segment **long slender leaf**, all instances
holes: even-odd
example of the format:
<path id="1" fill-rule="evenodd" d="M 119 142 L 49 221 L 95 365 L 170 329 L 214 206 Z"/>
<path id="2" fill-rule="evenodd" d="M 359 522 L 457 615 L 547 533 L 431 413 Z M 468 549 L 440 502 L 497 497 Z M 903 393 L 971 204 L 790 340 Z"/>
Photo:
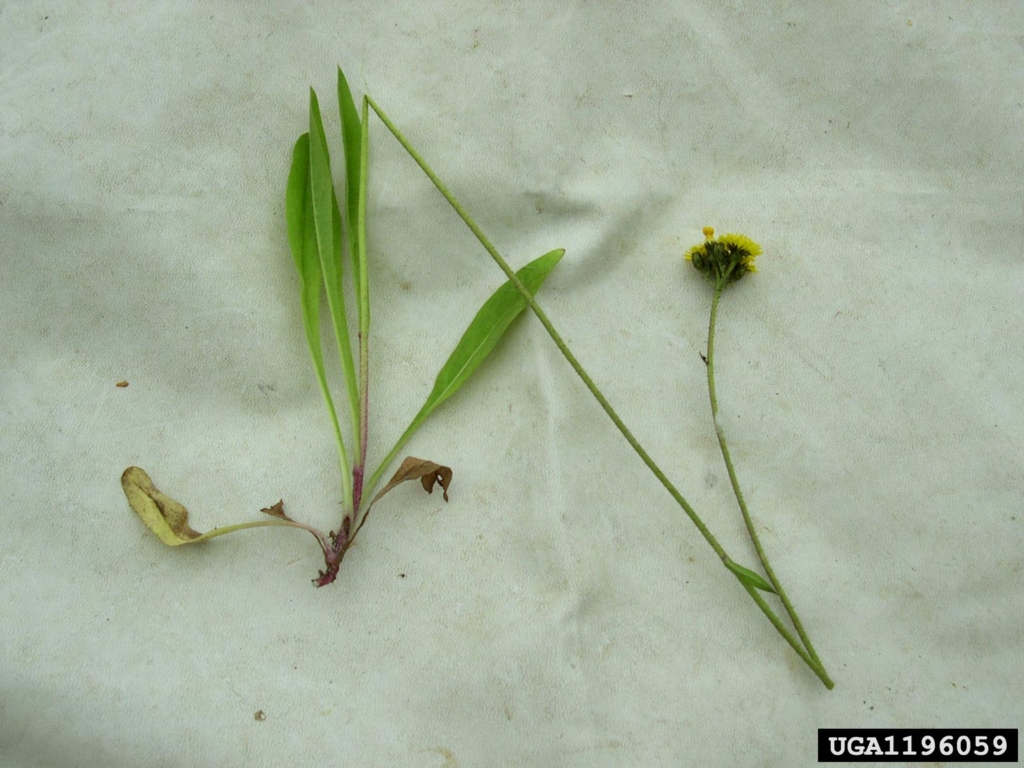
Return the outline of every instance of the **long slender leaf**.
<path id="1" fill-rule="evenodd" d="M 357 204 L 357 278 L 359 308 L 360 332 L 364 338 L 367 336 L 370 322 L 370 312 L 366 244 L 366 215 L 368 172 L 368 141 L 369 137 L 368 120 L 368 101 L 364 95 L 362 107 L 363 130 L 361 134 Z"/>
<path id="2" fill-rule="evenodd" d="M 312 204 L 320 262 L 330 312 L 348 390 L 354 435 L 359 435 L 359 393 L 349 334 L 343 293 L 341 285 L 341 219 L 331 174 L 329 152 L 316 93 L 310 88 L 310 184 L 312 192 Z"/>
<path id="3" fill-rule="evenodd" d="M 362 120 L 358 116 L 349 86 L 343 72 L 339 66 L 337 87 L 346 169 L 346 201 L 349 243 L 358 312 L 358 323 L 360 410 L 360 432 L 354 470 L 359 479 L 355 480 L 354 505 L 360 502 L 368 435 L 369 407 L 369 339 L 370 309 L 366 255 L 366 190 L 368 166 L 368 107 L 364 96 Z"/>
<path id="4" fill-rule="evenodd" d="M 526 307 L 525 301 L 511 282 L 506 282 L 483 304 L 438 375 L 434 386 L 423 408 L 417 417 L 420 421 L 458 390 L 494 348 L 510 324 Z M 556 249 L 527 264 L 516 273 L 533 296 L 564 254 L 564 249 Z"/>
<path id="5" fill-rule="evenodd" d="M 304 247 L 305 212 L 307 208 L 311 209 L 307 201 L 307 194 L 309 190 L 309 133 L 300 135 L 294 146 L 292 156 L 292 164 L 289 172 L 286 195 L 286 215 L 289 243 L 300 277 L 305 282 L 304 260 L 305 256 Z M 319 256 L 315 253 L 317 270 L 319 274 Z"/>
<path id="6" fill-rule="evenodd" d="M 471 322 L 454 350 L 438 374 L 433 388 L 426 401 L 365 488 L 367 493 L 372 491 L 379 477 L 412 435 L 435 409 L 454 394 L 466 381 L 495 347 L 511 323 L 526 307 L 525 299 L 511 282 L 506 281 L 483 305 Z M 556 249 L 532 261 L 515 273 L 531 294 L 535 294 L 564 254 L 564 249 Z"/>
<path id="7" fill-rule="evenodd" d="M 309 181 L 309 133 L 301 135 L 294 146 L 292 167 L 289 175 L 286 202 L 289 243 L 302 283 L 301 304 L 308 342 L 318 373 L 323 367 L 323 362 L 319 330 L 319 305 L 323 281 L 316 236 L 312 200 L 312 191 Z"/>
<path id="8" fill-rule="evenodd" d="M 330 416 L 338 447 L 343 477 L 343 489 L 348 487 L 348 461 L 334 403 L 327 384 L 320 334 L 319 315 L 323 277 L 316 231 L 310 172 L 310 142 L 308 133 L 300 136 L 294 147 L 286 194 L 286 213 L 289 242 L 301 282 L 301 305 L 304 328 L 318 383 Z"/>
<path id="9" fill-rule="evenodd" d="M 360 422 L 362 430 L 359 437 L 358 480 L 359 489 L 354 496 L 354 506 L 358 507 L 361 501 L 362 479 L 364 475 L 368 441 L 369 403 L 369 337 L 370 315 L 366 238 L 366 217 L 368 166 L 368 102 L 364 95 L 362 110 L 362 129 L 360 137 L 359 169 L 357 194 L 356 249 L 355 257 L 359 339 L 359 370 L 361 394 Z"/>
<path id="10" fill-rule="evenodd" d="M 358 203 L 362 134 L 363 128 L 346 78 L 342 70 L 338 67 L 337 90 L 346 168 L 346 207 L 348 219 L 348 237 L 355 284 L 359 286 L 360 270 L 357 246 L 359 234 L 356 224 L 358 216 Z"/>

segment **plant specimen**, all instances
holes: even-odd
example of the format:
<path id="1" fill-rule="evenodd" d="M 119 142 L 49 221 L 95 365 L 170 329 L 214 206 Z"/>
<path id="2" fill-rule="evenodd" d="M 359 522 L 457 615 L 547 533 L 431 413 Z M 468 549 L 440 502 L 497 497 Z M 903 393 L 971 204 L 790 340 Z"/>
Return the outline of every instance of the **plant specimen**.
<path id="1" fill-rule="evenodd" d="M 134 466 L 125 471 L 122 482 L 133 508 L 165 543 L 174 545 L 198 541 L 235 530 L 262 525 L 289 525 L 311 531 L 323 548 L 327 570 L 314 582 L 320 585 L 333 582 L 342 557 L 365 522 L 372 503 L 404 480 L 420 479 L 428 493 L 437 482 L 447 492 L 452 470 L 430 462 L 408 457 L 389 483 L 366 505 L 362 503 L 410 436 L 435 407 L 452 394 L 493 348 L 510 322 L 528 305 L 565 358 L 636 453 L 682 509 L 725 566 L 786 641 L 829 690 L 834 686 L 765 554 L 741 491 L 719 419 L 714 377 L 714 334 L 718 307 L 723 289 L 754 270 L 760 247 L 744 235 L 725 235 L 715 239 L 713 230 L 705 228 L 705 241 L 687 251 L 686 257 L 713 286 L 706 367 L 711 406 L 720 447 L 748 531 L 768 579 L 733 560 L 700 517 L 628 429 L 554 327 L 533 295 L 564 252 L 551 251 L 515 273 L 469 214 L 371 96 L 364 94 L 360 120 L 344 76 L 339 68 L 338 87 L 346 166 L 346 205 L 349 249 L 358 302 L 358 369 L 352 355 L 340 286 L 342 223 L 331 178 L 328 150 L 315 94 L 311 91 L 310 130 L 296 142 L 288 188 L 289 239 L 302 282 L 302 307 L 307 339 L 338 444 L 343 480 L 343 517 L 340 531 L 326 536 L 285 516 L 281 502 L 263 511 L 279 519 L 232 526 L 201 535 L 188 527 L 186 510 L 156 490 L 146 474 Z M 369 322 L 369 294 L 366 280 L 365 211 L 368 119 L 371 108 L 433 183 L 507 277 L 507 282 L 485 303 L 442 370 L 425 405 L 373 475 L 364 483 L 368 407 L 366 369 Z M 354 462 L 350 467 L 334 406 L 326 383 L 318 330 L 321 287 L 326 289 L 327 302 L 346 379 L 353 434 L 358 436 Z M 777 594 L 796 631 L 795 636 L 769 605 L 762 593 Z"/>
<path id="2" fill-rule="evenodd" d="M 432 412 L 458 390 L 496 346 L 509 326 L 527 306 L 517 286 L 506 281 L 481 307 L 438 374 L 421 410 L 367 480 L 366 474 L 369 427 L 369 355 L 370 303 L 366 240 L 366 190 L 368 170 L 368 99 L 363 97 L 361 119 L 344 76 L 339 67 L 337 86 L 345 165 L 345 221 L 341 214 L 333 181 L 326 137 L 316 93 L 310 89 L 309 128 L 294 145 L 286 196 L 288 239 L 300 280 L 300 304 L 306 340 L 337 444 L 342 482 L 342 516 L 338 530 L 326 533 L 288 517 L 281 501 L 261 511 L 275 518 L 218 528 L 202 535 L 190 527 L 186 508 L 157 489 L 145 471 L 131 466 L 122 474 L 122 487 L 133 510 L 167 546 L 191 544 L 248 528 L 274 526 L 299 528 L 313 534 L 323 553 L 326 567 L 313 582 L 320 587 L 334 582 L 345 553 L 352 546 L 376 502 L 400 483 L 418 479 L 428 494 L 439 483 L 447 502 L 452 469 L 433 462 L 407 456 L 389 482 L 367 501 L 401 449 Z M 324 296 L 345 381 L 353 447 L 350 459 L 326 374 L 320 332 L 320 312 Z M 530 295 L 536 292 L 565 252 L 558 248 L 532 261 L 515 273 Z M 357 357 L 354 353 L 342 285 L 344 252 L 348 248 L 357 306 Z"/>

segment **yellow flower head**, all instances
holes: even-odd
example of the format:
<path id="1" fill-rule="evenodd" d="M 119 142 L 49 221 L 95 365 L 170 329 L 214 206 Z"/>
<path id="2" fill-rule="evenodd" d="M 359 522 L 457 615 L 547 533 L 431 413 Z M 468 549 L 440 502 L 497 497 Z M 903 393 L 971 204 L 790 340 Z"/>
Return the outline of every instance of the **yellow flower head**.
<path id="1" fill-rule="evenodd" d="M 704 277 L 714 284 L 724 286 L 739 280 L 748 272 L 756 272 L 755 259 L 762 253 L 761 246 L 743 234 L 729 233 L 714 239 L 714 228 L 704 227 L 705 242 L 694 246 L 687 250 L 684 255 Z"/>

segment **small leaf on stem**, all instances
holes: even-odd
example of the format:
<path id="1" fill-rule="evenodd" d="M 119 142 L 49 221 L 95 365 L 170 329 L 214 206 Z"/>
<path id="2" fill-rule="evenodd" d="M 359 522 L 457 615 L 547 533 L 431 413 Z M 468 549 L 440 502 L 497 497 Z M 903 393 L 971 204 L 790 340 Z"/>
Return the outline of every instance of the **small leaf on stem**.
<path id="1" fill-rule="evenodd" d="M 724 562 L 727 568 L 735 574 L 741 582 L 748 586 L 764 591 L 775 593 L 775 589 L 762 577 L 753 571 L 737 564 L 728 558 L 724 558 Z"/>

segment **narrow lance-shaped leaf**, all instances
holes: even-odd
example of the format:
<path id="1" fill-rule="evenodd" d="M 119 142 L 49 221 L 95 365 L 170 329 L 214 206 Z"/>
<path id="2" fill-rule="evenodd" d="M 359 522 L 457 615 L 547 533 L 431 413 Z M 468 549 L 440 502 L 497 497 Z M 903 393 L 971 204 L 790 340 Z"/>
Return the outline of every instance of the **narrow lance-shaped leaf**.
<path id="1" fill-rule="evenodd" d="M 413 423 L 417 426 L 438 406 L 453 395 L 466 381 L 495 347 L 511 323 L 526 307 L 525 300 L 511 282 L 506 282 L 483 304 L 436 378 L 435 384 L 423 407 Z M 565 253 L 563 249 L 556 249 L 532 261 L 517 272 L 517 276 L 533 296 Z"/>
<path id="2" fill-rule="evenodd" d="M 764 591 L 775 593 L 775 589 L 762 577 L 755 572 L 743 566 L 739 565 L 728 558 L 724 558 L 724 562 L 727 568 L 735 574 L 741 582 L 748 586 Z"/>
<path id="3" fill-rule="evenodd" d="M 357 204 L 357 280 L 359 303 L 359 323 L 360 333 L 365 337 L 369 329 L 370 317 L 366 241 L 366 214 L 368 175 L 369 120 L 367 99 L 364 95 L 362 106 L 363 129 L 361 134 Z"/>
<path id="4" fill-rule="evenodd" d="M 495 347 L 511 323 L 526 307 L 525 300 L 512 283 L 507 280 L 481 307 L 437 376 L 434 386 L 421 409 L 376 472 L 365 490 L 370 491 L 386 468 L 412 435 L 438 406 L 453 395 L 468 379 Z M 517 271 L 516 275 L 531 293 L 535 294 L 564 254 L 564 249 L 556 249 L 532 261 Z"/>
<path id="5" fill-rule="evenodd" d="M 339 66 L 337 85 L 340 117 L 345 159 L 346 175 L 346 208 L 348 220 L 348 237 L 355 284 L 359 286 L 360 276 L 357 243 L 359 235 L 357 226 L 361 144 L 363 128 L 345 75 Z"/>
<path id="6" fill-rule="evenodd" d="M 331 419 L 343 466 L 347 463 L 335 406 L 327 384 L 320 334 L 319 315 L 323 277 L 316 231 L 310 179 L 310 142 L 308 133 L 302 135 L 295 144 L 286 195 L 286 214 L 290 247 L 300 276 L 301 286 L 301 307 L 305 334 L 319 386 Z"/>
<path id="7" fill-rule="evenodd" d="M 307 340 L 318 376 L 322 378 L 324 366 L 319 331 L 319 306 L 323 281 L 316 236 L 312 202 L 312 192 L 309 180 L 309 133 L 300 136 L 293 150 L 293 159 L 288 181 L 286 204 L 289 243 L 301 281 L 301 307 Z M 330 401 L 330 393 L 325 391 L 325 397 Z M 333 412 L 333 402 L 328 406 Z"/>
<path id="8" fill-rule="evenodd" d="M 286 195 L 286 215 L 289 243 L 300 277 L 304 282 L 311 278 L 320 286 L 319 256 L 317 250 L 308 255 L 305 248 L 306 238 L 306 213 L 312 214 L 311 203 L 309 196 L 309 155 L 310 151 L 309 134 L 304 132 L 298 139 L 293 148 L 291 168 L 289 172 Z M 318 267 L 314 276 L 306 270 L 307 256 L 316 256 L 315 260 L 309 259 Z"/>
<path id="9" fill-rule="evenodd" d="M 358 472 L 354 472 L 354 484 L 358 489 L 354 494 L 354 506 L 358 507 L 361 503 L 368 439 L 369 405 L 369 342 L 370 308 L 367 260 L 366 233 L 367 180 L 368 170 L 368 103 L 365 95 L 363 101 L 361 140 L 359 156 L 357 203 L 355 271 L 358 314 L 359 366 L 361 401 Z"/>
<path id="10" fill-rule="evenodd" d="M 354 434 L 359 434 L 359 402 L 358 387 L 349 334 L 343 293 L 341 285 L 341 219 L 331 175 L 329 152 L 316 93 L 310 88 L 310 180 L 312 192 L 312 205 L 321 267 L 330 312 L 349 395 L 350 407 Z M 347 478 L 349 471 L 346 465 L 342 472 Z M 351 490 L 346 487 L 346 498 L 350 496 Z M 351 482 L 346 478 L 346 486 Z"/>

